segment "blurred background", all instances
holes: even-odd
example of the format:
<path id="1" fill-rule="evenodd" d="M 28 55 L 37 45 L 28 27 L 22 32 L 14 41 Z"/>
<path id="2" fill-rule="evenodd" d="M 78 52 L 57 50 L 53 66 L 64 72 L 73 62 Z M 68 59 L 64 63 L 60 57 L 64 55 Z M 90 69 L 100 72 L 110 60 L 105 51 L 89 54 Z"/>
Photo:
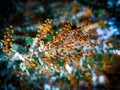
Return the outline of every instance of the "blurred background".
<path id="1" fill-rule="evenodd" d="M 41 27 L 41 23 L 47 19 L 52 19 L 52 24 L 55 31 L 59 29 L 66 21 L 69 21 L 75 25 L 81 26 L 81 22 L 82 22 L 86 21 L 89 17 L 91 20 L 91 27 L 95 28 L 95 32 L 97 33 L 97 37 L 96 37 L 100 42 L 100 43 L 96 49 L 96 51 L 100 54 L 96 54 L 96 56 L 92 61 L 92 62 L 96 62 L 95 60 L 99 60 L 97 62 L 100 63 L 102 62 L 103 65 L 101 70 L 102 70 L 109 80 L 112 89 L 120 88 L 120 78 L 119 80 L 120 72 L 120 0 L 1 0 L 0 3 L 0 39 L 2 40 L 4 35 L 5 29 L 7 26 L 12 25 L 15 32 L 13 36 L 14 40 L 14 42 L 16 45 L 21 47 L 25 45 L 25 38 L 28 36 L 35 37 L 38 29 Z M 42 83 L 41 86 L 45 88 L 50 86 L 47 83 L 45 87 Z M 58 89 L 50 89 L 53 90 L 60 90 Z M 83 85 L 85 82 L 82 81 Z M 41 79 L 44 81 L 44 78 Z M 50 90 L 48 89 L 43 89 L 46 90 Z M 86 87 L 88 86 L 82 85 Z"/>

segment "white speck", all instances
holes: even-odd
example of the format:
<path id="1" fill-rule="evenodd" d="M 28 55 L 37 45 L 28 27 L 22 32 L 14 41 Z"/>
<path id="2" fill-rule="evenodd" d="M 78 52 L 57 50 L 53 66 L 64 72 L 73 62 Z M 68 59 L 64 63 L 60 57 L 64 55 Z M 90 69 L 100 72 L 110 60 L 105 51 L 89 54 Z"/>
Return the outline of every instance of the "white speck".
<path id="1" fill-rule="evenodd" d="M 40 46 L 38 48 L 39 52 L 42 52 L 42 50 L 44 46 L 42 43 L 43 42 L 40 42 Z"/>
<path id="2" fill-rule="evenodd" d="M 37 36 L 35 39 L 34 37 L 34 40 L 30 48 L 31 49 L 33 49 L 35 46 L 38 40 Z"/>
<path id="3" fill-rule="evenodd" d="M 25 60 L 21 54 L 18 53 L 20 52 L 16 52 L 12 58 L 13 61 L 18 60 L 20 60 L 25 61 Z"/>
<path id="4" fill-rule="evenodd" d="M 66 65 L 66 71 L 67 69 L 68 73 L 72 73 L 73 68 L 71 67 L 73 66 L 69 66 L 67 63 Z"/>
<path id="5" fill-rule="evenodd" d="M 49 56 L 49 53 L 47 52 L 44 53 L 46 54 L 44 55 Z"/>
<path id="6" fill-rule="evenodd" d="M 98 79 L 99 84 L 101 85 L 105 85 L 107 82 L 106 83 L 107 77 L 104 75 L 100 75 Z"/>
<path id="7" fill-rule="evenodd" d="M 45 83 L 44 86 L 44 90 L 51 90 L 51 86 Z"/>
<path id="8" fill-rule="evenodd" d="M 20 63 L 20 68 L 23 72 L 24 71 L 26 70 L 26 66 L 25 63 Z"/>
<path id="9" fill-rule="evenodd" d="M 59 87 L 52 87 L 52 90 L 60 90 Z"/>
<path id="10" fill-rule="evenodd" d="M 51 66 L 53 66 L 53 63 L 51 63 Z"/>
<path id="11" fill-rule="evenodd" d="M 94 72 L 92 75 L 92 84 L 95 88 L 98 84 L 98 77 Z"/>

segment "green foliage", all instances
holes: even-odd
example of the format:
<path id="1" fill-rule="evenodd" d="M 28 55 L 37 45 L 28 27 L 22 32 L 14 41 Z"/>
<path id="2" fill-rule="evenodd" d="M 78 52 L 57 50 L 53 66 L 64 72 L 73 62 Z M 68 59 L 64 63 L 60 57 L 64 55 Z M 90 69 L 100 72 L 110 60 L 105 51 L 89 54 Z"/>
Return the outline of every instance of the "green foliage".
<path id="1" fill-rule="evenodd" d="M 30 37 L 26 37 L 25 40 L 26 45 L 32 45 L 33 41 L 34 40 Z"/>

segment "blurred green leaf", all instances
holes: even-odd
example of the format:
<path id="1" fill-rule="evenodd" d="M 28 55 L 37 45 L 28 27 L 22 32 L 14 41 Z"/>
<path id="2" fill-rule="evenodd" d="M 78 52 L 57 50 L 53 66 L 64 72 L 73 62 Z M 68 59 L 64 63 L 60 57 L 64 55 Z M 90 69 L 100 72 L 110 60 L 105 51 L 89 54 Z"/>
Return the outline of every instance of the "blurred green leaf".
<path id="1" fill-rule="evenodd" d="M 49 34 L 47 37 L 47 40 L 51 42 L 52 42 L 53 38 L 53 34 Z"/>
<path id="2" fill-rule="evenodd" d="M 26 37 L 25 40 L 26 45 L 32 45 L 33 41 L 34 40 L 30 37 Z"/>

